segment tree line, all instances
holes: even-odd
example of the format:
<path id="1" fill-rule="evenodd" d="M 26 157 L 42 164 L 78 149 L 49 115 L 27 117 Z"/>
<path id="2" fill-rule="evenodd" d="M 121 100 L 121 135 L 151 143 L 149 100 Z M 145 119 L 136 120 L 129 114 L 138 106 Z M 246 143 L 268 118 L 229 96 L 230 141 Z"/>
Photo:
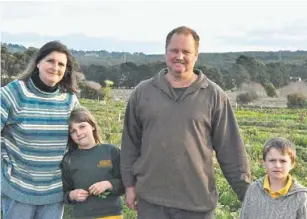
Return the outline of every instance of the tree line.
<path id="1" fill-rule="evenodd" d="M 250 81 L 262 84 L 265 88 L 269 86 L 275 88 L 279 88 L 289 84 L 292 78 L 299 78 L 302 80 L 307 80 L 307 57 L 299 62 L 280 61 L 272 62 L 265 62 L 254 57 L 244 55 L 240 55 L 226 68 L 219 68 L 208 65 L 201 64 L 201 62 L 197 62 L 196 67 L 202 71 L 210 79 L 219 85 L 225 90 L 229 90 L 240 86 L 243 82 Z M 109 80 L 113 82 L 113 87 L 118 88 L 118 87 L 131 88 L 136 86 L 140 81 L 151 77 L 167 65 L 164 61 L 156 61 L 140 64 L 128 61 L 113 65 L 93 64 L 81 62 L 76 56 L 79 66 L 79 71 L 83 73 L 87 81 L 93 81 L 100 84 L 101 86 L 105 86 L 105 81 Z M 1 44 L 1 74 L 2 80 L 1 87 L 25 70 L 30 60 L 38 49 L 31 47 L 21 52 L 17 50 L 10 52 L 7 44 Z"/>

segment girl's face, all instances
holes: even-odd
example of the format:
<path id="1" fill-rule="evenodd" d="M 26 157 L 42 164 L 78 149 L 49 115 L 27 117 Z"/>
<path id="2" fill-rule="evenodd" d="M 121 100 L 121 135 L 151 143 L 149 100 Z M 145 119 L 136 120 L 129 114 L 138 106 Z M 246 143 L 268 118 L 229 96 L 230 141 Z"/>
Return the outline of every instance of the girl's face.
<path id="1" fill-rule="evenodd" d="M 280 180 L 285 180 L 287 177 L 290 171 L 293 167 L 290 156 L 288 155 L 283 155 L 280 151 L 275 148 L 271 148 L 268 152 L 266 156 L 266 160 L 263 163 L 267 171 L 267 173 L 269 177 L 269 179 Z"/>
<path id="2" fill-rule="evenodd" d="M 80 149 L 87 149 L 91 148 L 96 145 L 96 143 L 93 134 L 94 127 L 91 126 L 88 122 L 84 122 L 76 123 L 72 122 L 70 125 L 70 129 L 69 129 L 72 140 L 77 144 Z"/>

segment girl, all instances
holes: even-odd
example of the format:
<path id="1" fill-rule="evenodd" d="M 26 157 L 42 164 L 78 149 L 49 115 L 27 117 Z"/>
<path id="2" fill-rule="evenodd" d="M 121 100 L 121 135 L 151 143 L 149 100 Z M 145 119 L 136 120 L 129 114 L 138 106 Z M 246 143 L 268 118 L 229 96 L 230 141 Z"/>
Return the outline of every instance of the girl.
<path id="1" fill-rule="evenodd" d="M 246 193 L 240 216 L 241 219 L 253 219 L 257 218 L 270 219 L 307 219 L 307 189 L 294 180 L 289 173 L 295 164 L 296 152 L 291 142 L 283 138 L 274 138 L 267 141 L 264 146 L 263 153 L 263 163 L 266 169 L 267 175 L 259 179 L 255 183 L 251 184 Z"/>
<path id="2" fill-rule="evenodd" d="M 62 218 L 64 206 L 60 164 L 65 153 L 68 136 L 68 120 L 71 111 L 79 104 L 75 94 L 78 90 L 75 74 L 75 60 L 65 45 L 57 41 L 52 41 L 47 43 L 40 48 L 24 73 L 19 79 L 11 82 L 0 89 L 1 97 L 1 168 L 2 210 L 4 219 L 15 219 L 19 218 L 28 219 L 58 219 Z"/>
<path id="3" fill-rule="evenodd" d="M 124 188 L 121 181 L 120 170 L 120 151 L 116 146 L 109 144 L 102 144 L 99 127 L 96 121 L 89 111 L 83 108 L 79 108 L 71 112 L 69 123 L 69 127 L 70 135 L 68 144 L 69 148 L 69 152 L 65 156 L 62 163 L 62 169 L 63 173 L 62 177 L 64 192 L 64 201 L 68 204 L 73 204 L 73 216 L 76 218 L 91 218 L 118 219 L 122 218 L 122 209 L 121 196 L 124 192 Z"/>

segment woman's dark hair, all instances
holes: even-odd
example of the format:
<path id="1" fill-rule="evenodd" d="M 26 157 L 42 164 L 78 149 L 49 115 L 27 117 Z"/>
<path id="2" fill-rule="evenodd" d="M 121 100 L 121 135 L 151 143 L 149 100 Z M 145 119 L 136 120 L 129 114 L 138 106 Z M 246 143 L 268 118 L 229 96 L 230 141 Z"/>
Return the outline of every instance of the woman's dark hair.
<path id="1" fill-rule="evenodd" d="M 65 45 L 58 41 L 50 41 L 44 45 L 36 52 L 34 57 L 24 72 L 19 78 L 21 80 L 26 81 L 34 74 L 38 72 L 37 64 L 48 55 L 53 52 L 57 52 L 65 54 L 67 58 L 67 61 L 66 70 L 62 79 L 58 84 L 63 91 L 73 93 L 77 93 L 78 91 L 78 87 L 76 74 L 75 69 L 77 64 L 74 58 L 68 49 Z"/>

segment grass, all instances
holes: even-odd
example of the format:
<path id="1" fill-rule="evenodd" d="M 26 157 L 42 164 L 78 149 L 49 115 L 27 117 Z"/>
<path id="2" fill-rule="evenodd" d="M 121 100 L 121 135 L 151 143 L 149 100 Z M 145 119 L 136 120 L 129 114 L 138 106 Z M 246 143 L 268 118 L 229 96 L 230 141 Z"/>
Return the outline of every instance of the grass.
<path id="1" fill-rule="evenodd" d="M 297 147 L 297 154 L 298 158 L 297 165 L 292 174 L 298 181 L 307 187 L 307 138 L 306 134 L 307 130 L 307 123 L 299 121 L 299 115 L 303 110 L 282 109 L 245 109 L 239 108 L 235 110 L 241 134 L 251 161 L 251 166 L 252 176 L 254 180 L 258 178 L 264 174 L 264 170 L 262 166 L 261 158 L 262 154 L 262 145 L 268 138 L 280 136 L 285 137 L 294 142 Z M 125 109 L 125 102 L 115 102 L 111 100 L 102 102 L 82 99 L 81 104 L 87 107 L 94 115 L 97 119 L 103 131 L 103 137 L 105 141 L 120 146 L 123 117 Z M 215 219 L 233 219 L 238 217 L 241 204 L 225 179 L 217 163 L 215 170 L 217 185 L 218 186 L 220 198 L 215 214 Z M 124 205 L 124 219 L 136 219 L 136 212 L 133 212 Z M 71 219 L 70 209 L 68 206 L 65 210 L 65 219 Z"/>

